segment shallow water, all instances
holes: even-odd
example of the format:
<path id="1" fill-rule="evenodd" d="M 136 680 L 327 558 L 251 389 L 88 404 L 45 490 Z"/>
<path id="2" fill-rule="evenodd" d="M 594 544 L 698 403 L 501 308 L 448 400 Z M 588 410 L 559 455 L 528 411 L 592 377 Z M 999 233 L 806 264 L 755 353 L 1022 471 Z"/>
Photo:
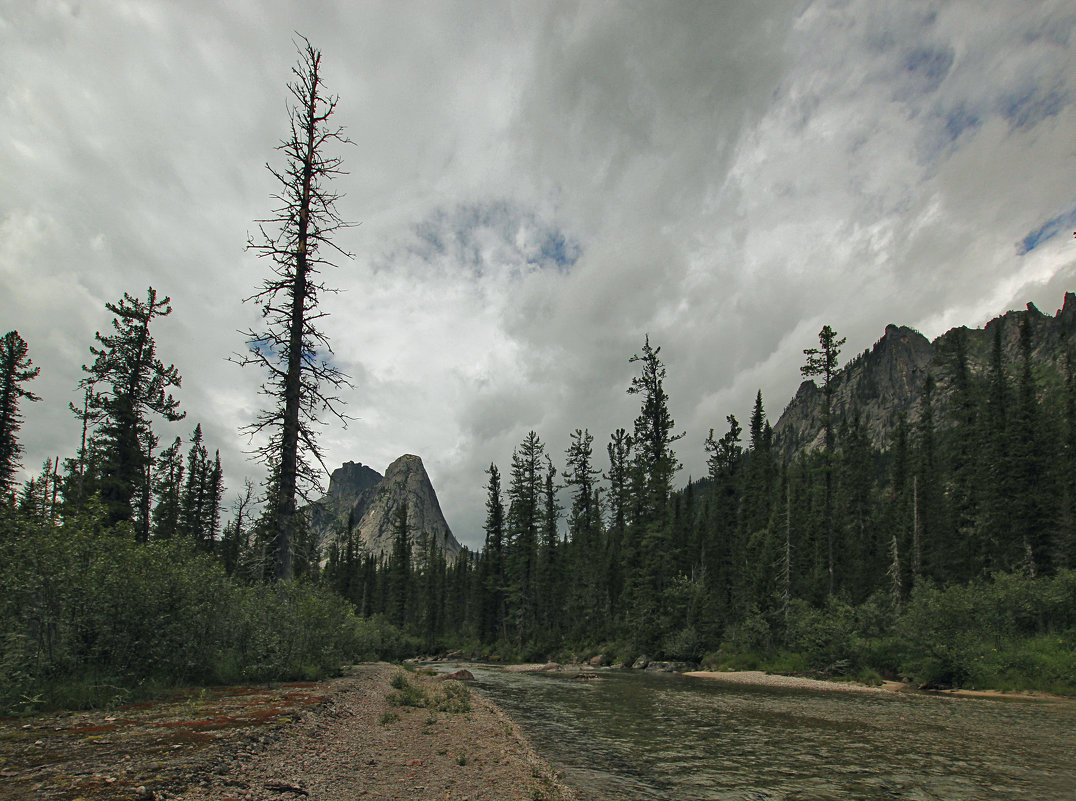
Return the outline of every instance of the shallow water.
<path id="1" fill-rule="evenodd" d="M 519 723 L 539 751 L 585 799 L 707 799 L 795 801 L 904 799 L 1073 801 L 1076 797 L 1076 704 L 742 686 L 676 675 L 620 671 L 602 672 L 597 680 L 577 681 L 569 674 L 523 674 L 470 665 L 480 688 Z"/>

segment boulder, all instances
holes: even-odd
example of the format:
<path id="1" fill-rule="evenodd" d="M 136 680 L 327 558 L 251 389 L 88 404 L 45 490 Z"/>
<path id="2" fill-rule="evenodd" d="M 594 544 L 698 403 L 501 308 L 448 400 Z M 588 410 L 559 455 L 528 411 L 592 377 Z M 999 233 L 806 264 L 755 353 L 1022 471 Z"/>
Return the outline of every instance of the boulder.
<path id="1" fill-rule="evenodd" d="M 640 655 L 634 662 L 630 667 L 634 670 L 644 670 L 648 667 L 649 663 L 649 658 L 645 655 Z"/>
<path id="2" fill-rule="evenodd" d="M 443 674 L 439 676 L 440 679 L 449 680 L 470 681 L 474 681 L 475 679 L 472 673 L 466 669 L 462 669 L 451 673 Z"/>

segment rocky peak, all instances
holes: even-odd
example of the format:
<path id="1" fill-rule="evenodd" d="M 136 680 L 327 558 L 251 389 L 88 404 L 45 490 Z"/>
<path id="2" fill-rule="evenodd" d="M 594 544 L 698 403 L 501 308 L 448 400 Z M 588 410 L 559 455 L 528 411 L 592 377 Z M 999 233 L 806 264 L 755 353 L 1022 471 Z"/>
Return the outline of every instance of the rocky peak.
<path id="1" fill-rule="evenodd" d="M 377 495 L 363 515 L 360 525 L 364 539 L 378 552 L 388 552 L 391 548 L 393 528 L 398 507 L 406 501 L 408 510 L 408 522 L 413 542 L 419 543 L 423 534 L 432 536 L 434 542 L 452 559 L 461 548 L 448 527 L 422 460 L 416 455 L 408 454 L 400 457 L 387 468 L 384 479 L 378 484 Z"/>
<path id="2" fill-rule="evenodd" d="M 384 476 L 361 463 L 347 462 L 331 473 L 328 493 L 303 509 L 324 560 L 331 544 L 346 535 L 349 525 L 359 545 L 366 552 L 381 555 L 390 552 L 394 515 L 400 504 L 406 502 L 408 506 L 408 520 L 413 541 L 417 543 L 427 536 L 453 560 L 460 549 L 444 517 L 431 482 L 420 457 L 408 454 L 398 458 L 388 467 Z"/>
<path id="3" fill-rule="evenodd" d="M 350 497 L 356 496 L 363 491 L 372 487 L 382 480 L 382 476 L 371 468 L 360 463 L 348 461 L 331 473 L 327 496 L 331 498 Z"/>

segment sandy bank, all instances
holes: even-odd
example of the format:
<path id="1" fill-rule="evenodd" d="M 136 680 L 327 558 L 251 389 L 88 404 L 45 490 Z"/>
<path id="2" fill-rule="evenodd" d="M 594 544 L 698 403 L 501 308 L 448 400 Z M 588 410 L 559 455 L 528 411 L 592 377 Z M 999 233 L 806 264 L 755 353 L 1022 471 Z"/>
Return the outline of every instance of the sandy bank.
<path id="1" fill-rule="evenodd" d="M 762 671 L 691 671 L 683 674 L 687 676 L 711 679 L 733 684 L 781 687 L 829 691 L 881 693 L 898 691 L 904 686 L 898 682 L 886 682 L 881 686 L 872 686 L 855 682 L 838 682 L 766 673 Z"/>
<path id="2" fill-rule="evenodd" d="M 349 801 L 360 798 L 397 799 L 461 799 L 498 801 L 544 799 L 554 801 L 574 799 L 572 792 L 560 784 L 551 768 L 537 756 L 518 728 L 501 710 L 472 689 L 470 713 L 444 713 L 422 708 L 396 707 L 389 704 L 390 680 L 400 669 L 384 663 L 356 666 L 349 677 L 339 680 L 328 704 L 288 729 L 283 736 L 261 752 L 234 761 L 203 785 L 172 797 L 192 801 L 221 801 L 225 799 L 277 799 L 302 796 L 327 801 Z M 434 685 L 439 679 L 409 673 L 409 681 Z"/>
<path id="3" fill-rule="evenodd" d="M 760 671 L 690 671 L 684 675 L 721 681 L 732 684 L 786 687 L 827 691 L 881 693 L 904 692 L 925 695 L 1021 701 L 1045 701 L 1069 703 L 1076 703 L 1075 699 L 1034 691 L 1005 692 L 997 690 L 954 689 L 950 690 L 920 690 L 911 685 L 895 681 L 885 681 L 878 687 L 850 681 L 829 681 L 767 673 Z"/>

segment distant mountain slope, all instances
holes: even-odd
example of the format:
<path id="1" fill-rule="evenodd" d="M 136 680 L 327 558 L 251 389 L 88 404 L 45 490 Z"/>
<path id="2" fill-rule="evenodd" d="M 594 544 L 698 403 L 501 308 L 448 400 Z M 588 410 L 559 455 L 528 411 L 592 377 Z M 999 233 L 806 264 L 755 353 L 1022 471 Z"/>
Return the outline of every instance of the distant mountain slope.
<path id="1" fill-rule="evenodd" d="M 400 457 L 388 467 L 384 476 L 360 463 L 348 462 L 332 472 L 327 494 L 303 509 L 324 558 L 330 544 L 347 530 L 350 521 L 359 543 L 366 553 L 386 556 L 391 549 L 394 514 L 401 503 L 406 502 L 408 506 L 408 519 L 413 543 L 424 533 L 430 534 L 451 562 L 462 547 L 453 535 L 442 513 L 437 497 L 421 459 L 417 456 L 408 454 Z"/>
<path id="2" fill-rule="evenodd" d="M 1001 325 L 1004 360 L 1010 369 L 1018 362 L 1020 329 L 1025 317 L 1030 324 L 1033 362 L 1048 374 L 1063 372 L 1066 352 L 1076 341 L 1076 294 L 1067 292 L 1061 309 L 1051 318 L 1029 303 L 1025 311 L 1011 311 L 990 321 L 982 329 L 954 328 L 931 342 L 915 330 L 904 326 L 888 325 L 882 338 L 870 349 L 850 360 L 837 376 L 833 404 L 834 419 L 838 421 L 857 411 L 873 444 L 882 449 L 887 449 L 901 413 L 914 421 L 927 374 L 932 375 L 937 385 L 937 401 L 942 404 L 947 397 L 957 336 L 963 333 L 970 372 L 982 373 L 989 363 L 995 328 Z M 824 436 L 821 419 L 822 392 L 815 381 L 803 382 L 774 427 L 775 446 L 782 456 L 789 458 L 803 450 L 821 449 Z"/>

